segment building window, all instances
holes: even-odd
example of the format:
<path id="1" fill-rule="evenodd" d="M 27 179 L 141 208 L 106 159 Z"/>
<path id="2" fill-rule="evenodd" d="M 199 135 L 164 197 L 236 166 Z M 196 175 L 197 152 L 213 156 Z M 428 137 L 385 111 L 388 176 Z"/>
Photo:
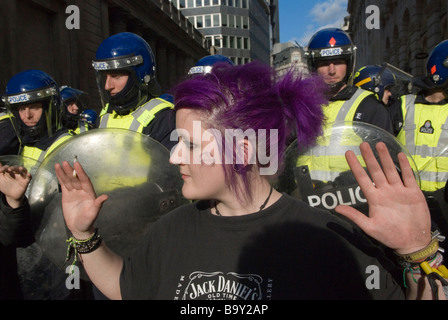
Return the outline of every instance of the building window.
<path id="1" fill-rule="evenodd" d="M 213 0 L 212 4 L 215 5 L 220 5 L 220 0 Z"/>
<path id="2" fill-rule="evenodd" d="M 236 28 L 241 29 L 241 24 L 242 24 L 241 22 L 242 18 L 241 16 L 237 16 L 235 17 L 236 23 Z"/>
<path id="3" fill-rule="evenodd" d="M 249 29 L 249 18 L 247 16 L 243 16 L 242 19 L 242 23 L 243 29 Z"/>
<path id="4" fill-rule="evenodd" d="M 228 15 L 224 14 L 222 14 L 221 17 L 221 23 L 222 27 L 227 27 L 228 25 Z"/>
<path id="5" fill-rule="evenodd" d="M 211 5 L 210 0 L 204 0 L 203 4 L 205 8 L 205 6 L 210 6 Z"/>
<path id="6" fill-rule="evenodd" d="M 228 44 L 230 44 L 230 48 L 234 49 L 235 47 L 236 49 L 235 44 L 235 37 L 233 36 L 229 36 L 230 43 Z"/>
<path id="7" fill-rule="evenodd" d="M 250 42 L 249 38 L 243 38 L 244 44 L 244 49 L 249 50 L 250 50 Z"/>
<path id="8" fill-rule="evenodd" d="M 242 42 L 242 38 L 241 37 L 237 37 L 236 39 L 237 45 L 237 49 L 243 49 L 242 44 L 243 46 Z"/>
<path id="9" fill-rule="evenodd" d="M 196 16 L 196 28 L 203 28 L 204 26 L 203 20 L 203 16 Z"/>
<path id="10" fill-rule="evenodd" d="M 196 7 L 202 7 L 202 0 L 196 0 Z"/>
<path id="11" fill-rule="evenodd" d="M 187 8 L 193 8 L 194 6 L 194 0 L 187 0 Z"/>
<path id="12" fill-rule="evenodd" d="M 205 24 L 204 22 L 204 27 L 207 28 L 211 27 L 212 26 L 211 21 L 211 15 L 205 15 L 204 18 Z"/>
<path id="13" fill-rule="evenodd" d="M 222 39 L 222 47 L 225 48 L 229 48 L 229 45 L 228 36 L 223 36 Z"/>
<path id="14" fill-rule="evenodd" d="M 222 46 L 222 41 L 221 43 L 222 37 L 221 35 L 218 35 L 213 37 L 214 39 L 213 44 L 214 46 L 219 47 L 221 48 Z"/>
<path id="15" fill-rule="evenodd" d="M 293 54 L 291 58 L 292 62 L 295 63 L 296 63 L 296 64 L 301 62 L 300 54 Z"/>
<path id="16" fill-rule="evenodd" d="M 220 25 L 220 15 L 218 14 L 213 14 L 213 27 L 219 27 Z"/>
<path id="17" fill-rule="evenodd" d="M 230 28 L 234 28 L 235 26 L 235 16 L 231 15 L 227 16 L 229 17 L 229 26 Z"/>

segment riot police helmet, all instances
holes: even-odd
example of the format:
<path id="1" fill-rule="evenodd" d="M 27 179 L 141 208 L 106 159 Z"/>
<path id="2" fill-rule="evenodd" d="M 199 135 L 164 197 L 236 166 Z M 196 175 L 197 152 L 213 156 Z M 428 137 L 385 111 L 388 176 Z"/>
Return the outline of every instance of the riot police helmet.
<path id="1" fill-rule="evenodd" d="M 80 114 L 81 120 L 87 122 L 90 128 L 91 127 L 96 127 L 97 116 L 98 116 L 96 111 L 92 109 L 86 109 Z"/>
<path id="2" fill-rule="evenodd" d="M 354 85 L 363 89 L 371 91 L 377 94 L 380 100 L 383 101 L 384 92 L 386 89 L 390 89 L 396 82 L 394 74 L 390 70 L 384 66 L 376 65 L 367 65 L 360 68 L 356 73 L 354 79 Z"/>
<path id="3" fill-rule="evenodd" d="M 437 45 L 432 51 L 428 58 L 427 65 L 427 77 L 431 83 L 434 88 L 446 88 L 448 84 L 448 40 L 445 40 Z"/>
<path id="4" fill-rule="evenodd" d="M 215 54 L 213 55 L 209 55 L 202 58 L 196 63 L 194 67 L 190 68 L 188 75 L 191 76 L 197 74 L 203 74 L 210 73 L 214 65 L 218 63 L 226 63 L 233 66 L 234 64 L 232 60 L 228 57 L 220 54 Z"/>
<path id="5" fill-rule="evenodd" d="M 347 66 L 347 70 L 345 78 L 340 83 L 330 85 L 331 89 L 340 88 L 345 84 L 351 84 L 356 63 L 356 47 L 347 33 L 341 29 L 337 28 L 326 28 L 319 31 L 313 35 L 308 44 L 305 54 L 308 66 L 310 72 L 317 72 L 318 64 L 324 61 L 330 61 L 343 60 Z"/>
<path id="6" fill-rule="evenodd" d="M 159 85 L 156 79 L 156 67 L 154 54 L 149 44 L 141 36 L 128 32 L 124 32 L 110 36 L 102 42 L 97 50 L 95 59 L 92 64 L 95 70 L 101 98 L 103 106 L 109 112 L 115 111 L 119 114 L 127 114 L 145 102 L 149 98 L 158 96 L 161 94 Z M 107 74 L 121 73 L 129 76 L 126 85 L 119 93 L 112 96 L 109 91 L 105 89 Z"/>
<path id="7" fill-rule="evenodd" d="M 57 130 L 59 126 L 59 115 L 61 108 L 61 97 L 59 87 L 52 77 L 46 73 L 40 70 L 27 70 L 19 73 L 14 76 L 8 81 L 5 94 L 3 100 L 8 110 L 13 116 L 11 119 L 19 139 L 22 145 L 32 145 L 40 140 L 44 138 L 51 137 Z M 26 106 L 37 107 L 42 107 L 42 114 L 37 123 L 31 126 L 26 125 L 24 121 L 20 118 L 19 110 Z"/>
<path id="8" fill-rule="evenodd" d="M 62 125 L 70 129 L 75 129 L 78 124 L 78 122 L 83 111 L 87 109 L 89 101 L 88 93 L 68 86 L 61 86 L 60 89 L 63 106 L 61 113 L 61 121 Z M 76 104 L 77 108 L 71 111 L 69 107 L 74 104 Z"/>

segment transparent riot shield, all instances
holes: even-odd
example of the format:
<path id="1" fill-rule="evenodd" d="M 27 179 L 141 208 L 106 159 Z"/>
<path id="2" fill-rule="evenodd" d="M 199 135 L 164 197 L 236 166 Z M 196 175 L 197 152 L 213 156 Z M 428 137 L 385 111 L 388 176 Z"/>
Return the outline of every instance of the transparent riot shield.
<path id="1" fill-rule="evenodd" d="M 19 155 L 2 155 L 4 156 L 0 156 L 0 162 L 2 165 L 17 166 L 21 166 L 27 169 L 31 174 L 33 177 L 40 164 L 42 164 L 38 161 L 31 158 L 26 157 Z M 30 195 L 29 194 L 29 187 L 26 192 L 26 196 Z"/>
<path id="2" fill-rule="evenodd" d="M 405 147 L 397 141 L 393 135 L 375 126 L 360 122 L 335 122 L 331 127 L 327 127 L 323 136 L 319 138 L 316 146 L 307 150 L 298 150 L 297 141 L 293 141 L 286 151 L 283 170 L 273 183 L 279 190 L 307 202 L 311 206 L 329 210 L 333 212 L 337 205 L 342 204 L 349 205 L 366 214 L 368 213 L 368 204 L 347 163 L 345 157 L 346 151 L 351 150 L 355 152 L 361 164 L 365 167 L 359 147 L 362 141 L 368 142 L 379 161 L 375 146 L 380 141 L 385 143 L 395 163 L 398 172 L 401 172 L 397 156 L 399 152 L 404 152 L 408 157 L 418 182 L 420 181 L 414 161 Z"/>
<path id="3" fill-rule="evenodd" d="M 42 163 L 32 180 L 29 199 L 32 212 L 32 224 L 37 242 L 52 262 L 64 271 L 73 260 L 66 262 L 67 245 L 66 240 L 71 236 L 63 219 L 60 188 L 54 169 L 55 164 L 68 160 L 72 165 L 75 158 L 79 161 L 90 178 L 97 194 L 106 194 L 110 197 L 104 204 L 96 223 L 104 240 L 113 251 L 125 257 L 130 255 L 151 224 L 164 214 L 186 202 L 181 193 L 182 181 L 178 168 L 169 163 L 169 151 L 155 140 L 145 135 L 128 130 L 116 129 L 95 129 L 76 136 L 66 142 L 53 151 Z M 78 261 L 76 265 L 82 269 Z"/>

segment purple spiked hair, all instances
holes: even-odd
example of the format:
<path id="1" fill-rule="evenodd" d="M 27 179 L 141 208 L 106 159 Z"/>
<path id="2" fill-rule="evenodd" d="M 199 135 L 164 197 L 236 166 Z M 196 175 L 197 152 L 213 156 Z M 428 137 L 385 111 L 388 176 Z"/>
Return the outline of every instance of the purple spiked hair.
<path id="1" fill-rule="evenodd" d="M 264 130 L 268 132 L 266 138 L 267 153 L 270 153 L 270 129 L 276 129 L 277 135 L 277 148 L 279 161 L 283 160 L 287 139 L 295 132 L 300 150 L 314 145 L 317 137 L 322 134 L 322 126 L 324 118 L 322 106 L 329 102 L 324 98 L 325 85 L 319 77 L 305 77 L 292 70 L 281 77 L 277 77 L 275 70 L 268 65 L 260 62 L 253 62 L 242 66 L 230 66 L 226 64 L 215 64 L 211 73 L 202 75 L 183 81 L 174 88 L 175 110 L 186 108 L 194 109 L 201 112 L 203 116 L 201 120 L 207 127 L 219 130 L 222 134 L 222 145 L 226 146 L 224 130 L 229 129 L 240 129 L 244 131 L 252 129 L 257 133 Z M 223 164 L 227 183 L 237 195 L 247 194 L 244 190 L 251 190 L 248 180 L 247 172 L 252 168 L 249 166 L 235 169 L 235 165 Z M 251 191 L 247 195 L 251 198 Z M 258 166 L 262 166 L 258 160 Z M 241 179 L 242 183 L 237 182 Z"/>

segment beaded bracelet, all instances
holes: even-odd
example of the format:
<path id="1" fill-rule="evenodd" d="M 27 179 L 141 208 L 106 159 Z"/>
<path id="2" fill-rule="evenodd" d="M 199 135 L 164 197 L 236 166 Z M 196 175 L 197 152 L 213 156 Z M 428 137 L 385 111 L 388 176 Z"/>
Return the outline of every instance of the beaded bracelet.
<path id="1" fill-rule="evenodd" d="M 77 254 L 86 254 L 92 252 L 101 246 L 102 238 L 98 232 L 98 228 L 96 227 L 95 232 L 92 236 L 88 238 L 83 240 L 79 240 L 71 236 L 66 242 L 68 242 L 68 245 L 66 257 L 66 263 L 70 258 L 73 252 L 74 254 L 74 259 L 73 264 L 75 264 L 77 260 Z"/>

